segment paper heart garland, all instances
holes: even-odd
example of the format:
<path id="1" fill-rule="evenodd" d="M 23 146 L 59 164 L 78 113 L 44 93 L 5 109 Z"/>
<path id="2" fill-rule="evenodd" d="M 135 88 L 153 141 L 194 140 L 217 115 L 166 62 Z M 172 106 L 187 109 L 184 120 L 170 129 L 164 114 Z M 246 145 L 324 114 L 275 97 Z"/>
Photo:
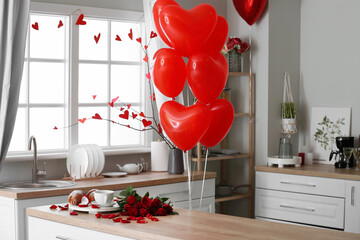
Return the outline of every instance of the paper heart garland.
<path id="1" fill-rule="evenodd" d="M 136 41 L 140 43 L 141 45 L 142 41 L 142 38 L 140 37 L 135 39 L 137 40 Z"/>
<path id="2" fill-rule="evenodd" d="M 145 118 L 145 116 L 143 112 L 142 112 L 138 115 Z"/>
<path id="3" fill-rule="evenodd" d="M 267 0 L 255 0 L 257 1 L 251 0 L 233 0 L 233 4 L 234 4 L 236 10 L 243 19 L 251 26 L 255 23 L 260 16 L 264 9 L 266 4 Z"/>
<path id="4" fill-rule="evenodd" d="M 62 20 L 59 20 L 58 28 L 62 27 L 63 25 L 63 24 Z"/>
<path id="5" fill-rule="evenodd" d="M 172 0 L 157 0 L 154 5 L 153 8 L 153 13 L 154 21 L 156 28 L 157 32 L 162 40 L 163 40 L 165 44 L 166 44 L 170 47 L 173 47 L 164 33 L 161 27 L 160 22 L 160 14 L 162 10 L 166 7 L 171 5 L 180 6 L 176 1 Z"/>
<path id="6" fill-rule="evenodd" d="M 210 110 L 206 106 L 202 104 L 198 104 L 186 107 L 174 101 L 167 101 L 161 106 L 160 111 L 160 116 L 161 124 L 166 133 L 175 145 L 180 149 L 186 151 L 192 149 L 203 136 L 210 125 L 211 120 L 210 115 Z"/>
<path id="7" fill-rule="evenodd" d="M 188 62 L 187 67 L 187 77 L 189 85 L 194 95 L 200 102 L 205 103 L 210 103 L 217 99 L 225 87 L 228 75 L 228 66 L 226 58 L 222 54 L 218 52 L 217 54 L 210 55 L 202 53 L 191 56 Z"/>
<path id="8" fill-rule="evenodd" d="M 79 122 L 83 123 L 88 119 L 84 118 L 82 119 L 78 119 Z"/>
<path id="9" fill-rule="evenodd" d="M 94 119 L 96 119 L 101 120 L 102 119 L 100 115 L 97 113 L 93 116 L 91 117 Z"/>
<path id="10" fill-rule="evenodd" d="M 172 98 L 178 96 L 184 88 L 186 80 L 186 66 L 184 61 L 179 53 L 178 53 L 173 49 L 164 48 L 157 51 L 154 56 L 156 57 L 153 71 L 154 83 L 161 93 L 168 97 Z"/>
<path id="11" fill-rule="evenodd" d="M 58 129 L 55 125 L 53 129 L 55 130 L 59 130 Z"/>
<path id="12" fill-rule="evenodd" d="M 86 25 L 86 21 L 83 20 L 84 16 L 84 14 L 80 14 L 76 22 L 76 25 Z"/>
<path id="13" fill-rule="evenodd" d="M 116 35 L 116 36 L 115 40 L 118 41 L 122 41 L 120 37 L 118 36 L 120 35 Z"/>
<path id="14" fill-rule="evenodd" d="M 130 31 L 128 35 L 131 40 L 133 40 L 133 33 L 131 28 Z"/>
<path id="15" fill-rule="evenodd" d="M 97 95 L 93 95 L 92 98 L 93 96 L 93 100 L 95 100 Z"/>
<path id="16" fill-rule="evenodd" d="M 146 119 L 142 119 L 142 122 L 145 128 L 151 125 L 152 123 L 152 121 L 147 121 Z"/>
<path id="17" fill-rule="evenodd" d="M 214 29 L 217 19 L 216 9 L 208 4 L 200 4 L 189 10 L 186 10 L 179 6 L 173 5 L 168 6 L 163 9 L 160 14 L 160 24 L 163 31 L 174 49 L 178 51 L 183 57 L 190 57 L 194 53 L 200 49 L 207 40 Z"/>
<path id="18" fill-rule="evenodd" d="M 150 38 L 154 38 L 158 36 L 157 35 L 155 32 L 151 31 Z"/>
<path id="19" fill-rule="evenodd" d="M 200 140 L 200 143 L 206 147 L 212 147 L 219 143 L 219 142 L 223 140 L 229 131 L 232 125 L 234 117 L 234 109 L 232 105 L 228 100 L 224 99 L 218 99 L 213 102 L 207 105 L 210 111 L 211 119 L 211 123 L 209 127 L 205 133 Z"/>
<path id="20" fill-rule="evenodd" d="M 124 119 L 128 120 L 129 116 L 129 111 L 127 110 L 125 110 L 124 113 L 119 115 L 119 117 Z"/>
<path id="21" fill-rule="evenodd" d="M 139 114 L 135 114 L 133 111 L 132 114 L 132 118 L 135 119 L 138 115 Z"/>
<path id="22" fill-rule="evenodd" d="M 119 99 L 119 96 L 117 96 L 117 97 L 112 99 L 112 101 L 108 103 L 111 107 L 113 107 L 115 102 Z"/>
<path id="23" fill-rule="evenodd" d="M 36 30 L 39 30 L 39 27 L 38 22 L 35 22 L 35 24 L 32 24 L 32 28 Z"/>
<path id="24" fill-rule="evenodd" d="M 98 44 L 101 34 L 100 32 L 98 35 L 99 36 L 94 35 L 94 39 L 96 43 L 97 44 Z"/>

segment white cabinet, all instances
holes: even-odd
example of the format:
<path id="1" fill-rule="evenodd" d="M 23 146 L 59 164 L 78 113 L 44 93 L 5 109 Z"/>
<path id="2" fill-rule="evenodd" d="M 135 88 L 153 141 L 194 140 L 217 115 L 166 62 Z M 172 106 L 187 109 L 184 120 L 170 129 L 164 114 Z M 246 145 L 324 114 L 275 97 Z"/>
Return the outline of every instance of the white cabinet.
<path id="1" fill-rule="evenodd" d="M 347 232 L 360 233 L 360 181 L 348 181 L 347 180 L 346 185 L 345 212 L 345 231 Z"/>
<path id="2" fill-rule="evenodd" d="M 55 222 L 33 217 L 28 217 L 29 231 L 28 240 L 82 240 L 86 239 L 91 240 L 91 239 L 106 240 L 128 240 L 131 238 L 127 238 L 110 234 L 83 228 L 73 226 L 61 223 Z"/>
<path id="3" fill-rule="evenodd" d="M 3 240 L 12 239 L 16 239 L 16 230 L 15 225 L 16 227 L 15 220 L 15 201 L 12 199 L 8 198 L 0 197 L 0 212 L 2 216 L 0 218 L 0 224 L 1 228 L 0 233 L 0 239 L 5 239 Z"/>

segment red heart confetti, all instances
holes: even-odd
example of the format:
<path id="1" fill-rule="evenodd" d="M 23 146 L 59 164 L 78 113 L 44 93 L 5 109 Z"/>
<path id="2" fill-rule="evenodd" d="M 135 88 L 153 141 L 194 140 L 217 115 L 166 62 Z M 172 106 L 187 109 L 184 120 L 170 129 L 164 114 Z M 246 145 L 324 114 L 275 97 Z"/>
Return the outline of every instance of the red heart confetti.
<path id="1" fill-rule="evenodd" d="M 86 21 L 83 20 L 84 16 L 84 14 L 80 14 L 76 22 L 76 25 L 86 25 Z"/>
<path id="2" fill-rule="evenodd" d="M 133 111 L 132 114 L 132 118 L 135 119 L 138 115 L 139 114 L 135 114 Z"/>
<path id="3" fill-rule="evenodd" d="M 78 204 L 78 207 L 85 208 L 83 207 L 88 207 L 88 204 Z"/>
<path id="4" fill-rule="evenodd" d="M 143 112 L 142 112 L 139 114 L 140 116 L 145 118 L 145 116 Z"/>
<path id="5" fill-rule="evenodd" d="M 153 101 L 156 101 L 155 93 L 153 93 Z"/>
<path id="6" fill-rule="evenodd" d="M 63 25 L 63 24 L 62 20 L 59 20 L 58 28 L 62 27 Z"/>
<path id="7" fill-rule="evenodd" d="M 55 125 L 53 129 L 55 130 L 59 130 L 58 129 Z"/>
<path id="8" fill-rule="evenodd" d="M 100 207 L 94 204 L 93 204 L 90 206 L 94 209 L 99 209 Z"/>
<path id="9" fill-rule="evenodd" d="M 160 124 L 158 124 L 158 127 L 159 131 L 158 129 L 159 134 L 162 134 L 162 128 Z"/>
<path id="10" fill-rule="evenodd" d="M 146 51 L 148 49 L 148 45 L 145 45 L 144 48 Z"/>
<path id="11" fill-rule="evenodd" d="M 140 43 L 141 45 L 142 39 L 141 37 L 137 38 L 136 37 L 136 41 Z"/>
<path id="12" fill-rule="evenodd" d="M 130 31 L 128 35 L 131 40 L 133 40 L 133 33 L 131 28 Z"/>
<path id="13" fill-rule="evenodd" d="M 102 216 L 102 214 L 100 213 L 98 213 L 96 214 L 95 215 L 96 218 L 101 218 Z"/>
<path id="14" fill-rule="evenodd" d="M 121 220 L 121 223 L 130 223 L 130 221 L 126 220 Z"/>
<path id="15" fill-rule="evenodd" d="M 70 212 L 70 215 L 74 216 L 78 215 L 75 211 L 71 211 L 73 212 Z"/>
<path id="16" fill-rule="evenodd" d="M 130 128 L 130 125 L 126 125 L 126 127 Z"/>
<path id="17" fill-rule="evenodd" d="M 117 96 L 117 97 L 112 99 L 111 103 L 107 103 L 112 107 L 113 107 L 115 102 L 119 99 L 119 96 Z"/>
<path id="18" fill-rule="evenodd" d="M 130 103 L 129 105 L 128 103 L 127 108 L 130 109 L 131 105 Z"/>
<path id="19" fill-rule="evenodd" d="M 129 112 L 127 109 L 124 113 L 119 115 L 119 117 L 124 119 L 128 120 L 129 116 Z"/>
<path id="20" fill-rule="evenodd" d="M 152 31 L 151 30 L 150 38 L 154 38 L 157 37 L 157 33 L 156 33 Z"/>
<path id="21" fill-rule="evenodd" d="M 97 95 L 93 95 L 93 99 L 94 101 Z"/>
<path id="22" fill-rule="evenodd" d="M 57 206 L 56 205 L 52 205 L 51 204 L 50 209 L 57 209 Z"/>
<path id="23" fill-rule="evenodd" d="M 118 41 L 122 41 L 120 37 L 118 36 L 120 35 L 116 35 L 116 36 L 115 40 Z"/>
<path id="24" fill-rule="evenodd" d="M 148 62 L 148 56 L 146 54 L 145 57 L 142 59 L 146 62 Z"/>
<path id="25" fill-rule="evenodd" d="M 120 217 L 112 219 L 114 223 L 115 222 L 121 222 L 122 219 L 123 218 Z"/>
<path id="26" fill-rule="evenodd" d="M 145 119 L 143 119 L 142 122 L 145 128 L 146 127 L 147 127 L 151 125 L 152 123 L 152 121 L 148 121 Z"/>
<path id="27" fill-rule="evenodd" d="M 151 80 L 151 76 L 150 73 L 146 73 L 148 74 L 145 74 L 145 77 L 150 81 Z"/>
<path id="28" fill-rule="evenodd" d="M 120 111 L 123 111 L 125 109 L 122 107 L 121 106 Z"/>
<path id="29" fill-rule="evenodd" d="M 100 115 L 97 113 L 93 116 L 92 117 L 93 119 L 97 119 L 101 120 L 102 119 Z"/>
<path id="30" fill-rule="evenodd" d="M 78 119 L 79 122 L 84 123 L 86 120 L 86 118 L 82 118 L 84 119 Z"/>
<path id="31" fill-rule="evenodd" d="M 100 32 L 98 35 L 99 36 L 94 35 L 94 39 L 96 43 L 97 44 L 98 44 L 101 34 Z"/>
<path id="32" fill-rule="evenodd" d="M 35 24 L 32 24 L 32 28 L 36 30 L 39 30 L 39 27 L 38 22 L 35 22 Z"/>

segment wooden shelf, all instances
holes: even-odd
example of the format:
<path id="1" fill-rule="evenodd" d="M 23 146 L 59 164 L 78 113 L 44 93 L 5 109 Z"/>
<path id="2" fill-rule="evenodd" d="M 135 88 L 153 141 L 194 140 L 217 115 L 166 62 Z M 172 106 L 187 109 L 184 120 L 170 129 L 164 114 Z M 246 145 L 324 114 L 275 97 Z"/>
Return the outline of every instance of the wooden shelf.
<path id="1" fill-rule="evenodd" d="M 213 157 L 208 157 L 208 161 L 225 160 L 234 159 L 238 159 L 245 158 L 249 157 L 249 154 L 247 153 L 243 154 L 228 155 Z M 198 158 L 192 158 L 192 161 L 198 161 Z M 205 158 L 201 158 L 201 161 L 205 161 Z"/>
<path id="2" fill-rule="evenodd" d="M 248 117 L 251 115 L 248 113 L 235 113 L 234 116 L 237 117 Z"/>
<path id="3" fill-rule="evenodd" d="M 248 72 L 229 72 L 228 76 L 230 77 L 235 76 L 250 76 L 250 73 Z"/>
<path id="4" fill-rule="evenodd" d="M 239 194 L 235 194 L 231 196 L 221 197 L 216 197 L 215 199 L 215 203 L 219 203 L 229 201 L 235 200 L 242 199 L 250 198 L 251 194 L 249 193 L 243 193 Z"/>

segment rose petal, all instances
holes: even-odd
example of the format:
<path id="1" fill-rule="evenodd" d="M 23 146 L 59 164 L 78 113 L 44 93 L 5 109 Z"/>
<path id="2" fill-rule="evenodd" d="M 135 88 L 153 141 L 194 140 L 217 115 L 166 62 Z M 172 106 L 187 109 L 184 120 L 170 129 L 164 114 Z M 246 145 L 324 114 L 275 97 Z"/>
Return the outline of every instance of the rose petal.
<path id="1" fill-rule="evenodd" d="M 51 204 L 50 209 L 57 209 L 57 206 L 56 205 L 52 205 Z"/>
<path id="2" fill-rule="evenodd" d="M 91 207 L 95 209 L 99 209 L 100 207 L 94 204 L 92 204 Z"/>
<path id="3" fill-rule="evenodd" d="M 122 218 L 120 217 L 118 218 L 111 219 L 114 221 L 112 222 L 121 222 L 122 220 Z"/>
<path id="4" fill-rule="evenodd" d="M 78 215 L 75 211 L 71 211 L 73 212 L 70 212 L 70 215 L 74 216 Z"/>
<path id="5" fill-rule="evenodd" d="M 137 223 L 142 224 L 148 223 L 144 220 L 137 220 Z"/>
<path id="6" fill-rule="evenodd" d="M 121 223 L 130 223 L 130 221 L 126 220 L 121 220 Z"/>
<path id="7" fill-rule="evenodd" d="M 101 218 L 102 216 L 102 214 L 101 213 L 97 213 L 96 215 L 95 213 L 96 218 Z"/>

